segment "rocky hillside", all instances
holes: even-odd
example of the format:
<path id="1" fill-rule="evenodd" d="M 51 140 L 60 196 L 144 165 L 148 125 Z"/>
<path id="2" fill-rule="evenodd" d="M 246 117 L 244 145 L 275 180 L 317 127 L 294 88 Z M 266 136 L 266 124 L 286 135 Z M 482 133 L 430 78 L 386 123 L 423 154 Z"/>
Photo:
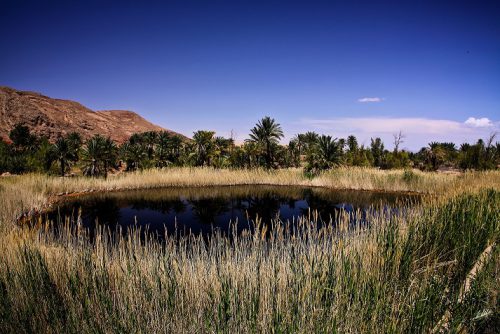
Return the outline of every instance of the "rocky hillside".
<path id="1" fill-rule="evenodd" d="M 174 134 L 174 132 L 151 123 L 132 111 L 118 110 L 94 111 L 74 101 L 51 98 L 34 92 L 20 91 L 6 87 L 0 87 L 0 138 L 7 140 L 9 132 L 17 123 L 23 123 L 29 127 L 34 134 L 47 136 L 52 141 L 63 135 L 74 131 L 80 133 L 85 139 L 95 134 L 99 134 L 110 137 L 117 142 L 122 143 L 132 134 L 137 132 L 165 130 Z"/>

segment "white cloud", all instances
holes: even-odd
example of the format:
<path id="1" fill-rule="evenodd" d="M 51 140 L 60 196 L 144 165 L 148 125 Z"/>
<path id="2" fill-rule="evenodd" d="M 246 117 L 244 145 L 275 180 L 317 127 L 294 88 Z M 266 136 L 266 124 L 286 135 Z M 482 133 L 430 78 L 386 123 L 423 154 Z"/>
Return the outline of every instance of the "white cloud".
<path id="1" fill-rule="evenodd" d="M 364 118 L 346 118 L 324 119 L 311 119 L 305 120 L 305 123 L 321 129 L 327 129 L 337 131 L 345 131 L 383 133 L 393 133 L 402 130 L 408 133 L 420 133 L 439 134 L 443 132 L 461 132 L 463 127 L 462 123 L 449 120 L 438 120 L 422 118 L 396 118 L 374 117 L 366 117 Z"/>
<path id="2" fill-rule="evenodd" d="M 377 97 L 366 97 L 358 99 L 358 102 L 365 103 L 376 102 L 380 102 L 384 100 L 383 98 Z"/>
<path id="3" fill-rule="evenodd" d="M 474 127 L 492 127 L 493 125 L 492 121 L 487 118 L 479 118 L 469 117 L 464 123 L 467 125 Z"/>

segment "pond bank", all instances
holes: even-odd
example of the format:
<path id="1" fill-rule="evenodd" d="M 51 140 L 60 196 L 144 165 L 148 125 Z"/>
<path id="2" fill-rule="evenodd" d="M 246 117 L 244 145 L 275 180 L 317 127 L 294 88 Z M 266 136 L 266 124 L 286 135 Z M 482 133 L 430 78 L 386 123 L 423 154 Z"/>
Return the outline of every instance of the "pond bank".
<path id="1" fill-rule="evenodd" d="M 1 207 L 0 220 L 2 224 L 19 221 L 20 218 L 47 210 L 51 205 L 67 198 L 89 193 L 141 189 L 153 189 L 169 187 L 192 187 L 248 185 L 298 186 L 319 187 L 335 190 L 351 190 L 381 192 L 396 192 L 404 194 L 432 194 L 448 196 L 462 192 L 487 187 L 500 188 L 500 172 L 495 171 L 468 173 L 461 175 L 447 175 L 415 171 L 393 170 L 384 171 L 371 168 L 341 168 L 325 172 L 313 178 L 306 177 L 301 169 L 267 170 L 235 170 L 204 168 L 170 168 L 148 170 L 124 174 L 106 179 L 97 179 L 81 177 L 67 178 L 54 177 L 37 174 L 32 174 L 3 178 L 0 182 Z"/>

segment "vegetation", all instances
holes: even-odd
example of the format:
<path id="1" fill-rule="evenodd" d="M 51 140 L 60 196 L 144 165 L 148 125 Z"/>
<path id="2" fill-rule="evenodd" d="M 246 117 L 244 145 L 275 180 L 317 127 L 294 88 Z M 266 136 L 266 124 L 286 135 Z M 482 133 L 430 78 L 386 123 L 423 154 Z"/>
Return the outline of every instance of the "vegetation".
<path id="1" fill-rule="evenodd" d="M 165 132 L 137 133 L 120 146 L 101 136 L 95 136 L 83 142 L 77 134 L 70 134 L 53 143 L 30 134 L 26 127 L 18 125 L 11 134 L 11 143 L 0 142 L 0 170 L 20 174 L 0 179 L 0 332 L 225 332 L 332 332 L 386 333 L 455 332 L 494 332 L 500 323 L 498 297 L 500 197 L 500 172 L 493 170 L 498 164 L 499 147 L 492 136 L 488 141 L 459 147 L 446 143 L 433 143 L 416 153 L 401 151 L 402 133 L 395 136 L 395 149 L 388 152 L 380 138 L 373 139 L 369 147 L 360 146 L 354 135 L 344 139 L 309 132 L 295 136 L 286 147 L 278 144 L 283 135 L 280 125 L 270 118 L 264 118 L 251 131 L 250 139 L 238 147 L 231 138 L 218 137 L 211 131 L 197 131 L 191 140 L 184 140 Z M 207 240 L 197 236 L 167 237 L 163 244 L 147 238 L 136 229 L 124 234 L 103 227 L 92 237 L 80 228 L 78 216 L 74 222 L 68 218 L 55 229 L 34 215 L 67 196 L 86 192 L 179 186 L 235 185 L 239 184 L 299 185 L 338 189 L 417 192 L 430 195 L 416 205 L 399 207 L 395 215 L 393 210 L 375 210 L 365 217 L 371 224 L 352 224 L 350 217 L 340 215 L 339 222 L 322 222 L 320 229 L 313 213 L 299 218 L 297 228 L 290 229 L 284 220 L 265 225 L 258 220 L 253 223 L 255 229 L 229 239 L 216 233 Z M 443 166 L 461 168 L 463 173 L 427 173 Z M 90 177 L 53 177 L 79 172 Z"/>
<path id="2" fill-rule="evenodd" d="M 0 332 L 295 332 L 358 332 L 362 333 L 413 332 L 493 332 L 498 324 L 498 270 L 500 255 L 498 250 L 500 194 L 496 189 L 463 195 L 442 201 L 431 201 L 420 207 L 403 208 L 405 215 L 389 216 L 380 210 L 370 218 L 371 228 L 349 225 L 349 219 L 316 230 L 314 218 L 302 217 L 296 230 L 285 229 L 286 222 L 275 221 L 268 238 L 263 238 L 267 227 L 258 224 L 254 232 L 241 235 L 230 242 L 216 233 L 207 244 L 202 238 L 188 237 L 177 240 L 170 238 L 163 244 L 142 240 L 137 230 L 127 236 L 115 235 L 104 229 L 91 241 L 78 227 L 78 221 L 67 221 L 65 229 L 53 234 L 49 229 L 18 229 L 0 238 Z"/>
<path id="3" fill-rule="evenodd" d="M 255 127 L 251 129 L 251 132 L 249 141 L 259 144 L 263 147 L 265 154 L 266 165 L 269 169 L 272 166 L 274 158 L 273 159 L 273 154 L 276 150 L 275 146 L 277 146 L 279 141 L 283 136 L 283 132 L 279 124 L 275 123 L 275 121 L 269 117 L 265 117 L 259 121 Z"/>
<path id="4" fill-rule="evenodd" d="M 250 131 L 249 137 L 243 145 L 235 145 L 234 139 L 216 136 L 215 132 L 202 130 L 195 132 L 191 141 L 163 131 L 134 134 L 127 141 L 119 146 L 110 139 L 97 135 L 83 142 L 78 134 L 73 133 L 59 139 L 56 143 L 50 144 L 46 138 L 33 136 L 25 125 L 17 125 L 10 133 L 11 144 L 0 141 L 0 173 L 7 172 L 18 174 L 28 172 L 47 172 L 53 174 L 65 175 L 71 172 L 91 176 L 107 176 L 108 172 L 121 170 L 132 171 L 151 168 L 208 166 L 218 168 L 258 168 L 279 169 L 295 167 L 303 167 L 307 174 L 316 174 L 323 170 L 341 167 L 376 167 L 382 169 L 393 169 L 416 168 L 426 171 L 434 171 L 443 167 L 464 170 L 481 170 L 496 169 L 500 164 L 500 143 L 496 142 L 493 134 L 486 142 L 481 139 L 475 144 L 464 143 L 459 148 L 453 143 L 443 143 L 433 142 L 416 153 L 399 150 L 405 136 L 400 132 L 394 136 L 394 150 L 389 152 L 380 138 L 371 138 L 370 147 L 360 146 L 355 136 L 351 135 L 346 138 L 336 138 L 311 132 L 296 135 L 286 146 L 278 144 L 284 135 L 280 125 L 271 117 L 264 117 Z"/>

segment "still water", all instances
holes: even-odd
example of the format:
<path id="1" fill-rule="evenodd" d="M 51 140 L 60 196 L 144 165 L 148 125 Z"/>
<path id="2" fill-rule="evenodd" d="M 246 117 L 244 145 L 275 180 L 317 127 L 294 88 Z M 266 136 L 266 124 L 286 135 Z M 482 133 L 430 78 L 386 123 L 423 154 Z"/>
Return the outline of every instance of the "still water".
<path id="1" fill-rule="evenodd" d="M 225 234 L 235 223 L 238 232 L 252 227 L 257 216 L 263 224 L 269 224 L 274 220 L 279 219 L 284 222 L 292 222 L 303 216 L 312 216 L 315 212 L 319 223 L 334 223 L 340 213 L 349 214 L 356 223 L 366 223 L 367 212 L 377 210 L 385 210 L 389 207 L 396 208 L 404 203 L 414 202 L 418 200 L 415 196 L 355 191 L 340 191 L 318 188 L 279 186 L 253 186 L 228 186 L 193 188 L 171 188 L 117 192 L 87 195 L 65 202 L 47 214 L 47 218 L 56 223 L 71 217 L 75 221 L 80 210 L 81 225 L 92 232 L 98 224 L 114 230 L 120 227 L 124 230 L 138 226 L 160 236 L 173 233 L 182 234 L 190 233 L 208 235 L 216 229 Z"/>

